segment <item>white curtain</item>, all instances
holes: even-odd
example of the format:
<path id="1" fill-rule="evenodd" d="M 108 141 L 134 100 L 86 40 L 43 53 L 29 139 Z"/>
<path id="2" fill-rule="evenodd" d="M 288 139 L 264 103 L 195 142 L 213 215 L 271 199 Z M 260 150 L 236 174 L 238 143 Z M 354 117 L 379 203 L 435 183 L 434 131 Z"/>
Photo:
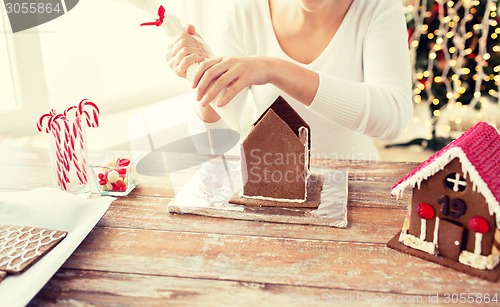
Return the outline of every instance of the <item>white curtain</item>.
<path id="1" fill-rule="evenodd" d="M 1 96 L 0 105 L 0 112 L 6 112 L 15 109 L 17 106 L 16 93 L 13 82 L 12 77 L 11 61 L 12 53 L 9 49 L 8 40 L 8 36 L 4 34 L 0 36 L 0 87 Z M 0 33 L 6 33 L 6 28 L 4 25 L 4 20 L 0 20 Z"/>

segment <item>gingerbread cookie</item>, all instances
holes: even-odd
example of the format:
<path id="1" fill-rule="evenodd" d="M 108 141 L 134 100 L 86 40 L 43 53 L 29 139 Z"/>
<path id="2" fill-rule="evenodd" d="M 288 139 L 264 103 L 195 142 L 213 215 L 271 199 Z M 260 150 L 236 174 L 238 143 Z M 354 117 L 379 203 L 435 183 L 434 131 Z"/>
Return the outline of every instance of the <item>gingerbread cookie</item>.
<path id="1" fill-rule="evenodd" d="M 24 226 L 4 225 L 0 225 L 0 271 L 4 271 L 10 274 L 18 274 L 22 272 L 41 258 L 64 239 L 67 234 L 67 232 L 42 228 Z"/>

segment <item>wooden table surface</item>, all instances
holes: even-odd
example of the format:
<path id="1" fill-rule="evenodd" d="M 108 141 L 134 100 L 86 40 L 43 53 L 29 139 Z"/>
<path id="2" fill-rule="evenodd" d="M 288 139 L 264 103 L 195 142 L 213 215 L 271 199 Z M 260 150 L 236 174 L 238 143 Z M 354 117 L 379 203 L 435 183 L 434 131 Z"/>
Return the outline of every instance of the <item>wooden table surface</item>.
<path id="1" fill-rule="evenodd" d="M 314 161 L 317 166 L 349 169 L 348 228 L 342 229 L 320 226 L 297 225 L 213 218 L 193 215 L 175 215 L 167 213 L 167 205 L 174 193 L 168 183 L 168 177 L 140 177 L 140 185 L 127 197 L 119 198 L 113 202 L 105 215 L 84 241 L 32 301 L 31 305 L 111 305 L 116 306 L 139 305 L 243 306 L 324 305 L 397 305 L 442 304 L 453 303 L 462 292 L 480 297 L 500 295 L 499 284 L 485 281 L 390 249 L 385 244 L 400 230 L 405 215 L 409 193 L 402 199 L 397 200 L 390 195 L 390 187 L 418 164 L 412 163 L 325 161 Z M 46 150 L 2 148 L 0 152 L 0 191 L 17 191 L 52 185 L 50 164 Z M 476 305 L 485 305 L 477 298 Z"/>

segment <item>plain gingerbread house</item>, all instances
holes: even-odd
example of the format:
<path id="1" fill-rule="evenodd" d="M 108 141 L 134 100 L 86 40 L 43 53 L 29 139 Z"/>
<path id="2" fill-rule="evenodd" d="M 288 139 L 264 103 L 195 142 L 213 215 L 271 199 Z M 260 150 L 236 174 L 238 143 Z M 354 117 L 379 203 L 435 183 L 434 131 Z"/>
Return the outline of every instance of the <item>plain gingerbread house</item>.
<path id="1" fill-rule="evenodd" d="M 290 105 L 280 95 L 254 124 L 252 129 L 242 145 L 242 172 L 244 176 L 243 197 L 271 199 L 275 200 L 305 202 L 307 194 L 307 181 L 309 173 L 309 163 L 310 127 Z"/>

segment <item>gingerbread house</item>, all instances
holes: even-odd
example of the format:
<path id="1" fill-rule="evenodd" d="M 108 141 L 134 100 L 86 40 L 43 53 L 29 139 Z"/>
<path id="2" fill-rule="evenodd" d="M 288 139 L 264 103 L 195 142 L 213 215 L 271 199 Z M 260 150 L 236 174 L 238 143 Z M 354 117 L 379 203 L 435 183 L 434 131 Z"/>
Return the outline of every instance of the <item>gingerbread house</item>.
<path id="1" fill-rule="evenodd" d="M 288 103 L 280 96 L 275 101 L 254 124 L 252 129 L 242 145 L 242 157 L 244 157 L 242 165 L 242 173 L 246 175 L 243 191 L 243 196 L 252 198 L 253 197 L 302 202 L 306 200 L 306 182 L 309 171 L 309 139 L 310 127 Z"/>
<path id="2" fill-rule="evenodd" d="M 500 250 L 500 181 L 498 177 L 500 173 L 500 135 L 495 128 L 484 122 L 480 122 L 438 152 L 393 186 L 391 194 L 401 197 L 405 188 L 411 187 L 412 193 L 408 213 L 401 232 L 388 245 L 399 250 L 490 280 L 496 280 L 499 274 Z"/>
<path id="3" fill-rule="evenodd" d="M 281 95 L 273 103 L 260 117 L 254 124 L 249 134 L 242 143 L 241 150 L 242 155 L 241 171 L 243 179 L 243 188 L 239 196 L 229 202 L 248 205 L 291 207 L 318 207 L 323 178 L 315 175 L 311 176 L 309 163 L 310 151 L 310 127 Z"/>

